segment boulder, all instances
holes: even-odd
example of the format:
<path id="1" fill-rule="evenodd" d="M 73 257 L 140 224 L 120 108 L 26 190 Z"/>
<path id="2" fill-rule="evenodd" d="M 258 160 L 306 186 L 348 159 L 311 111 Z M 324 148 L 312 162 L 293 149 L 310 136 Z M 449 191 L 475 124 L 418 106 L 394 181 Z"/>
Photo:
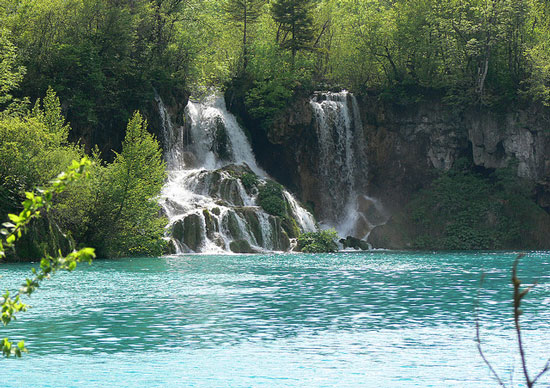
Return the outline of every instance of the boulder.
<path id="1" fill-rule="evenodd" d="M 197 251 L 200 246 L 204 241 L 203 233 L 202 228 L 201 217 L 196 214 L 191 214 L 186 217 L 182 220 L 177 221 L 172 228 L 172 237 L 176 239 L 187 246 L 193 251 Z"/>
<path id="2" fill-rule="evenodd" d="M 344 249 L 347 248 L 353 248 L 357 250 L 368 250 L 370 249 L 369 245 L 366 241 L 362 240 L 359 239 L 352 236 L 347 236 L 346 239 L 341 239 L 340 242 L 343 245 Z"/>
<path id="3" fill-rule="evenodd" d="M 235 253 L 256 253 L 256 252 L 251 246 L 248 241 L 243 239 L 239 239 L 239 240 L 232 241 L 230 244 L 230 250 Z"/>

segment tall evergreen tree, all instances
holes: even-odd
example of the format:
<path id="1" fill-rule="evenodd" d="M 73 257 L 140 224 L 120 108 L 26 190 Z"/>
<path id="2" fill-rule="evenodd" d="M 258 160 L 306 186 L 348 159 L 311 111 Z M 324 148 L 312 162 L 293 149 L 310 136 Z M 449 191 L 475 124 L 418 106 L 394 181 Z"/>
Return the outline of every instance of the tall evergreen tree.
<path id="1" fill-rule="evenodd" d="M 242 27 L 243 33 L 243 68 L 246 69 L 248 61 L 248 56 L 249 32 L 251 24 L 256 22 L 261 13 L 261 9 L 265 1 L 263 0 L 228 0 L 225 6 L 225 10 L 229 19 Z"/>
<path id="2" fill-rule="evenodd" d="M 313 0 L 275 0 L 272 5 L 272 15 L 278 26 L 277 40 L 282 47 L 291 51 L 293 64 L 297 52 L 301 50 L 307 49 L 312 47 L 312 42 L 314 38 L 313 25 L 313 18 L 312 14 Z"/>

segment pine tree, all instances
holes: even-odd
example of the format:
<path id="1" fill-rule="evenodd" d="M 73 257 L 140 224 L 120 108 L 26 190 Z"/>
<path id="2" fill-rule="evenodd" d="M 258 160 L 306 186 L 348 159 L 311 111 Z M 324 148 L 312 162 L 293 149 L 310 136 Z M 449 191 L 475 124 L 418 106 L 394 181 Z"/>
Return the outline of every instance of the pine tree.
<path id="1" fill-rule="evenodd" d="M 256 22 L 261 13 L 261 9 L 264 3 L 264 0 L 228 0 L 225 6 L 225 10 L 229 19 L 242 27 L 243 33 L 243 68 L 246 70 L 249 52 L 248 53 L 249 35 L 250 25 Z"/>
<path id="2" fill-rule="evenodd" d="M 291 51 L 293 64 L 297 52 L 301 50 L 312 48 L 312 42 L 314 37 L 313 28 L 313 19 L 312 12 L 313 4 L 312 0 L 275 0 L 272 5 L 272 14 L 274 19 L 279 26 L 277 35 L 277 39 L 282 47 Z"/>

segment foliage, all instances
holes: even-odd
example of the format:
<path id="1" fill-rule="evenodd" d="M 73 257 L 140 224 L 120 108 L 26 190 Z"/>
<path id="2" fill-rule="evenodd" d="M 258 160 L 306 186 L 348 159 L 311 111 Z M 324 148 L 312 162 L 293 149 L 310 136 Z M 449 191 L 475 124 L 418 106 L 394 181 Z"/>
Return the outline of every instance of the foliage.
<path id="1" fill-rule="evenodd" d="M 67 172 L 62 173 L 46 188 L 39 191 L 39 195 L 31 192 L 26 193 L 26 199 L 23 203 L 23 208 L 19 215 L 9 214 L 10 222 L 5 222 L 0 232 L 4 236 L 0 243 L 0 260 L 6 256 L 5 249 L 13 248 L 17 240 L 21 238 L 31 221 L 39 217 L 42 210 L 48 210 L 52 205 L 53 197 L 66 189 L 67 185 L 82 177 L 86 172 L 86 168 L 90 166 L 90 161 L 84 157 L 80 162 L 73 161 Z M 9 291 L 5 292 L 0 300 L 2 307 L 1 320 L 4 326 L 16 319 L 16 314 L 27 310 L 30 307 L 22 302 L 22 296 L 30 296 L 39 286 L 41 282 L 60 270 L 73 271 L 79 262 L 84 261 L 90 262 L 95 257 L 94 248 L 84 248 L 73 252 L 64 257 L 60 251 L 57 257 L 47 256 L 41 259 L 39 271 L 33 268 L 34 277 L 26 279 L 20 290 L 11 297 Z M 4 338 L 2 344 L 2 352 L 4 356 L 12 356 L 21 357 L 22 353 L 27 351 L 24 341 L 20 341 L 16 346 L 8 338 Z"/>
<path id="2" fill-rule="evenodd" d="M 248 68 L 252 79 L 249 87 L 242 92 L 246 109 L 252 118 L 260 122 L 263 130 L 268 130 L 275 118 L 291 104 L 294 98 L 302 92 L 307 95 L 313 89 L 312 80 L 312 73 L 310 69 L 310 57 L 297 58 L 294 70 L 288 62 L 288 55 L 275 45 L 268 44 L 262 47 L 254 46 L 267 56 L 257 56 L 252 59 Z"/>
<path id="3" fill-rule="evenodd" d="M 543 41 L 538 45 L 529 49 L 527 54 L 531 67 L 531 73 L 525 82 L 528 87 L 527 93 L 533 96 L 535 99 L 540 101 L 547 106 L 550 106 L 550 49 L 548 41 Z"/>
<path id="4" fill-rule="evenodd" d="M 307 253 L 313 253 L 336 252 L 338 251 L 338 247 L 336 241 L 338 238 L 337 232 L 333 229 L 326 230 L 322 230 L 315 232 L 309 232 L 301 234 L 298 238 L 298 244 L 297 249 L 302 252 Z"/>
<path id="5" fill-rule="evenodd" d="M 0 216 L 5 217 L 8 212 L 16 210 L 20 198 L 24 196 L 24 191 L 43 184 L 54 177 L 69 165 L 73 159 L 80 159 L 82 152 L 80 147 L 69 144 L 67 140 L 69 127 L 64 124 L 59 101 L 50 88 L 42 103 L 38 99 L 32 111 L 26 109 L 19 114 L 12 114 L 8 111 L 0 112 Z"/>
<path id="6" fill-rule="evenodd" d="M 298 51 L 312 48 L 314 35 L 313 30 L 313 19 L 312 12 L 313 4 L 312 0 L 275 0 L 272 4 L 272 12 L 273 18 L 278 26 L 276 39 L 283 49 L 291 50 L 293 63 Z"/>
<path id="7" fill-rule="evenodd" d="M 259 187 L 258 200 L 261 207 L 269 214 L 282 217 L 286 216 L 287 212 L 286 202 L 284 196 L 283 191 L 283 187 L 279 184 L 273 181 L 269 180 Z"/>
<path id="8" fill-rule="evenodd" d="M 30 259 L 39 257 L 46 252 L 55 253 L 66 239 L 74 238 L 83 244 L 97 246 L 99 254 L 114 256 L 133 254 L 160 254 L 164 246 L 163 236 L 165 221 L 159 214 L 159 207 L 156 200 L 164 180 L 164 167 L 158 142 L 146 131 L 144 121 L 137 113 L 130 122 L 122 153 L 116 155 L 114 162 L 107 166 L 103 165 L 98 152 L 93 155 L 94 165 L 88 168 L 90 178 L 76 182 L 57 196 L 52 207 L 39 222 L 34 224 L 10 258 Z M 68 143 L 69 129 L 61 112 L 61 104 L 54 91 L 50 87 L 43 100 L 37 100 L 32 110 L 24 109 L 17 113 L 6 111 L 0 113 L 0 215 L 4 218 L 9 212 L 19 211 L 18 204 L 26 191 L 46 183 L 69 165 L 73 159 L 80 159 L 84 153 L 81 147 Z"/>
<path id="9" fill-rule="evenodd" d="M 116 154 L 114 162 L 106 166 L 96 166 L 90 172 L 90 182 L 83 182 L 61 200 L 55 208 L 62 224 L 72 231 L 76 240 L 96 247 L 100 256 L 114 257 L 139 254 L 152 255 L 162 254 L 165 244 L 163 237 L 166 219 L 159 216 L 160 208 L 157 199 L 165 179 L 165 167 L 158 142 L 146 129 L 147 125 L 140 114 L 136 112 L 128 124 L 121 154 Z M 77 194 L 80 200 L 75 203 L 74 199 Z"/>
<path id="10" fill-rule="evenodd" d="M 9 102 L 12 98 L 11 92 L 16 89 L 22 79 L 25 72 L 24 68 L 16 65 L 17 58 L 16 49 L 12 42 L 10 41 L 8 32 L 0 26 L 0 106 Z"/>
<path id="11" fill-rule="evenodd" d="M 49 85 L 58 92 L 69 120 L 79 133 L 93 128 L 94 135 L 86 139 L 90 148 L 96 143 L 107 143 L 113 137 L 121 142 L 124 125 L 136 109 L 146 112 L 155 87 L 161 92 L 190 89 L 194 92 L 210 86 L 218 86 L 244 70 L 256 84 L 249 98 L 250 106 L 262 120 L 292 96 L 305 78 L 327 85 L 339 85 L 360 93 L 374 89 L 394 97 L 416 90 L 420 95 L 431 90 L 440 90 L 450 103 L 501 106 L 522 96 L 547 101 L 549 82 L 547 64 L 550 51 L 547 38 L 550 30 L 550 10 L 547 2 L 541 0 L 461 1 L 452 0 L 370 1 L 326 0 L 278 0 L 265 3 L 261 0 L 173 0 L 118 2 L 103 0 L 6 1 L 0 11 L 2 19 L 0 72 L 11 69 L 3 85 L 11 90 L 21 81 L 24 67 L 28 70 L 18 95 L 41 96 Z M 261 106 L 261 95 L 273 101 Z M 242 34 L 235 34 L 235 26 L 242 29 Z M 20 60 L 14 61 L 16 50 Z"/>
<path id="12" fill-rule="evenodd" d="M 515 247 L 529 248 L 539 246 L 545 240 L 537 231 L 550 222 L 546 213 L 531 200 L 531 192 L 529 184 L 517 178 L 510 167 L 485 176 L 466 170 L 461 171 L 453 170 L 436 179 L 430 187 L 418 193 L 407 207 L 408 222 L 416 248 L 423 249 L 477 250 L 482 249 L 501 249 Z"/>
<path id="13" fill-rule="evenodd" d="M 248 63 L 249 49 L 249 38 L 251 26 L 257 21 L 261 13 L 261 10 L 266 0 L 227 0 L 225 7 L 225 11 L 229 19 L 241 27 L 243 32 L 242 44 L 243 48 L 243 69 L 245 71 Z"/>
<path id="14" fill-rule="evenodd" d="M 216 2 L 193 0 L 145 0 L 113 2 L 107 0 L 31 1 L 16 2 L 7 0 L 4 14 L 0 15 L 4 27 L 13 44 L 18 48 L 20 62 L 28 69 L 18 94 L 34 98 L 43 95 L 48 85 L 56 90 L 66 108 L 66 116 L 79 135 L 85 134 L 89 147 L 98 144 L 105 151 L 118 147 L 123 137 L 125 125 L 135 110 L 147 110 L 154 95 L 153 88 L 176 95 L 191 83 L 204 77 L 204 68 L 210 66 L 203 53 L 214 59 L 219 58 L 206 50 L 206 46 L 212 43 L 215 31 L 203 15 L 208 12 L 215 19 Z M 217 63 L 209 72 L 221 67 Z"/>
<path id="15" fill-rule="evenodd" d="M 248 193 L 251 193 L 257 186 L 259 182 L 259 180 L 256 174 L 252 173 L 246 173 L 246 172 L 241 175 L 240 179 L 244 187 Z"/>

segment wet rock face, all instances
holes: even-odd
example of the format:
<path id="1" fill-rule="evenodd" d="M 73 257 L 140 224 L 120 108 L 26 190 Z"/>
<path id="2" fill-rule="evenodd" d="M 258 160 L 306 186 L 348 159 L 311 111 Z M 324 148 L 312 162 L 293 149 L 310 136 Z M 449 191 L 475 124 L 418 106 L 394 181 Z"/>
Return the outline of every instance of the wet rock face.
<path id="1" fill-rule="evenodd" d="M 391 209 L 398 208 L 409 200 L 411 194 L 426 186 L 438 175 L 438 171 L 447 171 L 459 157 L 467 156 L 469 148 L 465 129 L 462 125 L 463 120 L 458 113 L 448 110 L 437 104 L 427 104 L 423 106 L 410 106 L 402 107 L 383 103 L 375 99 L 363 98 L 359 102 L 363 119 L 365 136 L 367 137 L 368 147 L 367 157 L 369 161 L 369 192 L 371 196 L 381 199 L 383 203 Z"/>
<path id="2" fill-rule="evenodd" d="M 313 112 L 308 99 L 298 99 L 294 104 L 279 114 L 268 131 L 268 140 L 273 144 L 287 144 L 290 139 L 294 139 L 302 136 L 303 131 L 308 129 L 312 125 L 313 117 Z"/>
<path id="3" fill-rule="evenodd" d="M 178 241 L 186 246 L 193 251 L 197 251 L 203 242 L 203 235 L 202 224 L 200 216 L 196 214 L 191 214 L 186 217 L 182 220 L 176 222 L 172 227 L 172 236 Z"/>
<path id="4" fill-rule="evenodd" d="M 254 249 L 253 249 L 248 241 L 244 239 L 239 239 L 241 240 L 236 240 L 231 242 L 230 245 L 230 250 L 235 253 L 257 253 L 259 252 Z"/>

